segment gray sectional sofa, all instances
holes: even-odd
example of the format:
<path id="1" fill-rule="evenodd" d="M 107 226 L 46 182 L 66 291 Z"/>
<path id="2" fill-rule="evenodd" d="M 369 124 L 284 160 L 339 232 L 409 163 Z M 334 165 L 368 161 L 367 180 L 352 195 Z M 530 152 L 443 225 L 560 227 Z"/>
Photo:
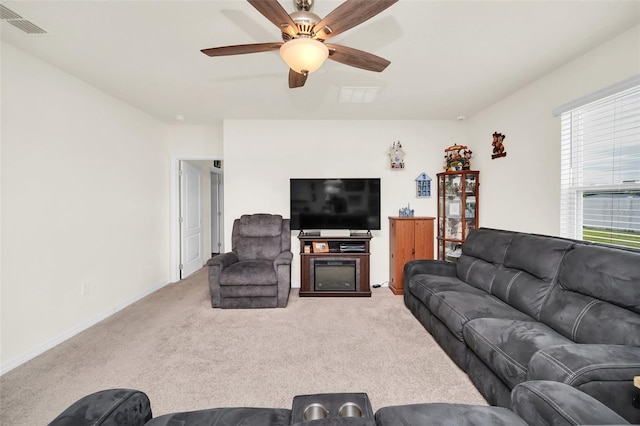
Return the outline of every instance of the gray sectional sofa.
<path id="1" fill-rule="evenodd" d="M 366 393 L 343 393 L 304 395 L 294 397 L 290 408 L 229 407 L 174 413 L 153 417 L 149 399 L 143 392 L 129 389 L 108 389 L 83 397 L 65 410 L 48 425 L 53 426 L 253 426 L 423 426 L 427 425 L 454 426 L 527 426 L 553 425 L 557 426 L 582 425 L 621 425 L 630 424 L 603 404 L 571 386 L 557 382 L 531 381 L 514 386 L 512 394 L 512 410 L 496 407 L 438 403 L 417 404 L 383 407 L 374 413 Z"/>
<path id="2" fill-rule="evenodd" d="M 409 261 L 404 268 L 404 300 L 407 307 L 470 379 L 490 404 L 509 408 L 511 390 L 520 383 L 537 380 L 554 381 L 571 385 L 600 401 L 632 423 L 640 423 L 640 411 L 632 402 L 639 392 L 633 385 L 633 377 L 640 374 L 640 251 L 545 236 L 492 229 L 482 228 L 471 232 L 456 263 L 428 260 Z"/>

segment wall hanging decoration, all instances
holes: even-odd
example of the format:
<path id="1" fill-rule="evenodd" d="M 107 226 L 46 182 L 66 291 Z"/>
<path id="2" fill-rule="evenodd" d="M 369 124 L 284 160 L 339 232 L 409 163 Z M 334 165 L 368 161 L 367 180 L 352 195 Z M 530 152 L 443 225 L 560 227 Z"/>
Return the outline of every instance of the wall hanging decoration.
<path id="1" fill-rule="evenodd" d="M 494 132 L 493 135 L 493 142 L 492 140 L 493 152 L 491 158 L 494 159 L 507 156 L 507 154 L 504 149 L 503 141 L 506 136 L 498 132 Z"/>
<path id="2" fill-rule="evenodd" d="M 416 183 L 416 197 L 420 198 L 427 197 L 431 197 L 431 178 L 427 174 L 423 172 L 415 179 Z"/>
<path id="3" fill-rule="evenodd" d="M 392 147 L 389 152 L 390 159 L 391 169 L 403 169 L 405 165 L 404 164 L 404 158 L 405 154 L 402 148 L 400 141 L 394 142 L 393 143 Z"/>
<path id="4" fill-rule="evenodd" d="M 452 145 L 444 150 L 445 152 L 444 159 L 445 157 L 445 164 L 443 167 L 446 172 L 451 171 L 470 170 L 471 165 L 470 162 L 472 156 L 472 152 L 467 146 L 463 145 Z"/>

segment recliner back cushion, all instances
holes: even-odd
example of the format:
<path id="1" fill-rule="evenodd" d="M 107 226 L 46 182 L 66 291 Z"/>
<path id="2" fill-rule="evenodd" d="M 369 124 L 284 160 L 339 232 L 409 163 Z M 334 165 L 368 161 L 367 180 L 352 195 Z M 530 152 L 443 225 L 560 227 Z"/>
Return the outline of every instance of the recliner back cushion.
<path id="1" fill-rule="evenodd" d="M 274 260 L 283 250 L 282 241 L 283 243 L 283 219 L 281 215 L 261 214 L 254 214 L 252 215 L 244 215 L 234 221 L 232 236 L 233 249 L 236 253 L 240 261 L 247 260 Z M 287 235 L 289 243 L 291 235 Z"/>
<path id="2" fill-rule="evenodd" d="M 463 251 L 456 265 L 456 273 L 457 277 L 470 285 L 490 293 L 492 285 L 498 266 L 502 264 L 508 246 L 514 235 L 512 232 L 481 228 L 470 232 L 463 245 Z"/>
<path id="3" fill-rule="evenodd" d="M 577 343 L 640 345 L 640 252 L 626 250 L 587 244 L 576 244 L 565 256 L 560 267 L 558 281 L 541 311 L 541 320 Z"/>
<path id="4" fill-rule="evenodd" d="M 556 278 L 562 258 L 572 245 L 571 241 L 550 237 L 525 234 L 517 234 L 513 238 L 506 252 L 503 266 L 497 272 L 491 290 L 493 294 L 512 306 L 538 320 L 543 302 Z"/>

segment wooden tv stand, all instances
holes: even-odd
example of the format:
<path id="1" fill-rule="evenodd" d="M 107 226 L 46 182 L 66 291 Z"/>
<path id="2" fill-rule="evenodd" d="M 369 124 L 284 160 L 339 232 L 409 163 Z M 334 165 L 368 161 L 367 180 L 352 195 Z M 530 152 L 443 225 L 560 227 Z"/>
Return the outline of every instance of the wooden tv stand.
<path id="1" fill-rule="evenodd" d="M 354 234 L 342 237 L 325 237 L 315 234 L 306 234 L 301 232 L 298 237 L 300 244 L 301 283 L 299 295 L 303 297 L 316 296 L 325 297 L 371 297 L 370 282 L 370 241 L 372 237 L 370 232 Z"/>

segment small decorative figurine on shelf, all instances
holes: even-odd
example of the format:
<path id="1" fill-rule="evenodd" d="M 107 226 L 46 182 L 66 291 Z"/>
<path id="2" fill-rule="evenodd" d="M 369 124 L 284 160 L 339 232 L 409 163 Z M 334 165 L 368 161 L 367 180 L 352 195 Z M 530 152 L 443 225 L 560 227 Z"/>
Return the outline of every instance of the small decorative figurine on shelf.
<path id="1" fill-rule="evenodd" d="M 405 154 L 402 148 L 400 141 L 394 142 L 393 143 L 392 147 L 389 152 L 390 159 L 391 169 L 404 169 L 404 158 Z"/>
<path id="2" fill-rule="evenodd" d="M 399 209 L 399 216 L 402 217 L 413 217 L 414 215 L 414 210 L 410 208 L 410 204 L 407 205 L 409 206 Z"/>
<path id="3" fill-rule="evenodd" d="M 472 154 L 472 151 L 467 148 L 469 147 L 462 145 L 452 145 L 444 150 L 445 152 L 445 164 L 443 167 L 447 172 L 449 171 L 470 170 L 471 165 L 470 162 Z"/>
<path id="4" fill-rule="evenodd" d="M 504 150 L 503 140 L 506 136 L 498 132 L 494 132 L 492 144 L 493 148 L 493 152 L 492 159 L 501 158 L 499 157 L 504 157 L 508 154 Z"/>
<path id="5" fill-rule="evenodd" d="M 427 197 L 431 197 L 431 178 L 427 174 L 423 172 L 416 179 L 416 197 L 420 198 Z"/>

